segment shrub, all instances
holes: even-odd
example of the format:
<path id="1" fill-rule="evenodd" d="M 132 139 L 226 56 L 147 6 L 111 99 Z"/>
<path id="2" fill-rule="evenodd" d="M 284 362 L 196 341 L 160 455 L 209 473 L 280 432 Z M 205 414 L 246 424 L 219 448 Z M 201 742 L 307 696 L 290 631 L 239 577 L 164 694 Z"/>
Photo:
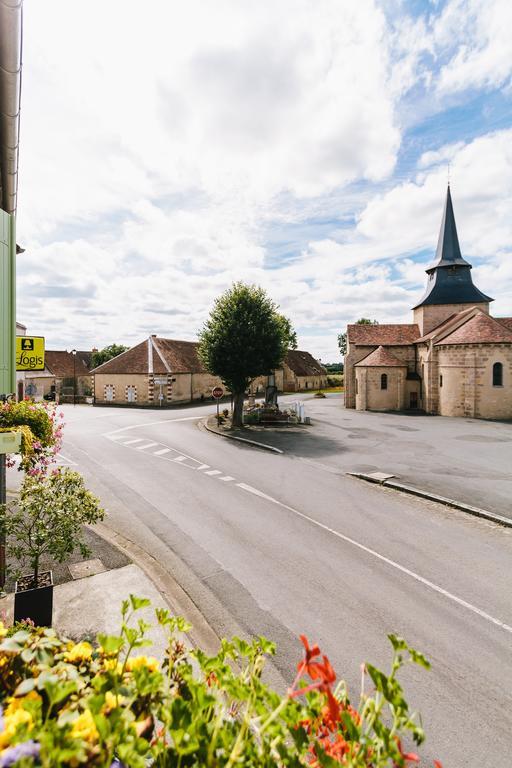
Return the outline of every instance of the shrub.
<path id="1" fill-rule="evenodd" d="M 120 636 L 98 635 L 96 648 L 86 642 L 72 643 L 48 629 L 25 628 L 0 642 L 0 682 L 4 708 L 0 736 L 0 765 L 39 766 L 43 768 L 84 765 L 105 768 L 116 766 L 182 768 L 250 766 L 256 768 L 314 766 L 364 768 L 382 768 L 393 765 L 403 768 L 419 760 L 415 754 L 405 752 L 401 740 L 404 735 L 421 744 L 425 734 L 410 713 L 397 674 L 404 664 L 413 663 L 428 667 L 427 660 L 398 637 L 390 635 L 394 659 L 388 676 L 368 663 L 363 669 L 364 687 L 371 681 L 373 691 L 362 690 L 358 706 L 351 704 L 345 682 L 338 682 L 328 659 L 303 636 L 304 656 L 298 665 L 295 679 L 283 697 L 261 680 L 266 658 L 274 653 L 276 647 L 264 638 L 223 640 L 215 657 L 186 647 L 180 634 L 190 628 L 184 620 L 159 609 L 155 612 L 159 623 L 170 635 L 163 664 L 151 657 L 132 655 L 146 644 L 147 624 L 140 618 L 133 627 L 130 620 L 137 610 L 149 606 L 149 601 L 130 596 L 123 604 Z"/>
<path id="2" fill-rule="evenodd" d="M 45 471 L 61 448 L 63 423 L 61 414 L 53 404 L 44 402 L 37 403 L 25 400 L 25 401 L 4 403 L 0 408 L 0 428 L 5 429 L 11 428 L 22 432 L 21 461 L 19 469 L 24 470 L 31 474 L 37 474 Z M 14 458 L 12 454 L 8 458 L 8 466 L 14 466 Z"/>
<path id="3" fill-rule="evenodd" d="M 82 525 L 94 523 L 104 518 L 104 510 L 100 507 L 98 499 L 87 490 L 80 474 L 69 469 L 58 468 L 48 475 L 25 476 L 20 492 L 19 500 L 8 509 L 6 504 L 0 507 L 0 526 L 7 540 L 9 551 L 22 565 L 29 564 L 34 578 L 34 586 L 37 586 L 40 560 L 45 554 L 58 562 L 64 562 L 68 556 L 78 549 L 84 557 L 90 553 L 83 540 Z"/>

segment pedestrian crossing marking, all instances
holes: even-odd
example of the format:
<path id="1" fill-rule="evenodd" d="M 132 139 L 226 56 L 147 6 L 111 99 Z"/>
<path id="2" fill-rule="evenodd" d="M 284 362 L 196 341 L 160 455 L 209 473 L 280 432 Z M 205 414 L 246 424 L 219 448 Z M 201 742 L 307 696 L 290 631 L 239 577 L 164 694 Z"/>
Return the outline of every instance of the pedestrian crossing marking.
<path id="1" fill-rule="evenodd" d="M 168 448 L 164 448 L 154 452 L 155 457 L 156 456 L 160 456 L 170 452 L 172 450 Z"/>
<path id="2" fill-rule="evenodd" d="M 221 471 L 217 470 L 211 470 L 204 473 L 209 476 L 210 476 L 222 474 Z"/>
<path id="3" fill-rule="evenodd" d="M 133 439 L 126 441 L 122 444 L 127 445 L 143 442 L 144 439 L 142 438 L 133 438 Z"/>
<path id="4" fill-rule="evenodd" d="M 234 478 L 230 476 L 224 476 L 217 478 L 221 481 L 222 481 L 226 482 L 234 480 Z"/>
<path id="5" fill-rule="evenodd" d="M 181 462 L 186 461 L 188 457 L 181 455 L 173 459 L 174 462 Z"/>
<path id="6" fill-rule="evenodd" d="M 158 445 L 158 443 L 152 442 L 151 442 L 144 445 L 137 446 L 137 450 L 144 450 L 151 447 Z"/>

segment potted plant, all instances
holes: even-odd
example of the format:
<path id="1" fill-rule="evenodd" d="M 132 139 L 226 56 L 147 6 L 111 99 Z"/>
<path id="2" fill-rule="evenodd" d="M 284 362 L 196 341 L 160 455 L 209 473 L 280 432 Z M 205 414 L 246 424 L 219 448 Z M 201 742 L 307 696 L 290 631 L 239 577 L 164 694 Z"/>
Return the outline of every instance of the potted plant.
<path id="1" fill-rule="evenodd" d="M 41 562 L 43 557 L 62 563 L 70 555 L 78 549 L 85 558 L 90 553 L 83 539 L 83 525 L 94 523 L 104 518 L 104 510 L 100 507 L 99 500 L 86 489 L 81 475 L 67 468 L 58 468 L 48 475 L 26 476 L 21 487 L 19 500 L 9 506 L 0 506 L 0 523 L 7 541 L 10 552 L 22 567 L 29 565 L 31 571 L 28 575 L 19 576 L 15 587 L 14 622 L 29 618 L 38 626 L 52 626 L 53 584 L 51 571 L 41 571 Z"/>

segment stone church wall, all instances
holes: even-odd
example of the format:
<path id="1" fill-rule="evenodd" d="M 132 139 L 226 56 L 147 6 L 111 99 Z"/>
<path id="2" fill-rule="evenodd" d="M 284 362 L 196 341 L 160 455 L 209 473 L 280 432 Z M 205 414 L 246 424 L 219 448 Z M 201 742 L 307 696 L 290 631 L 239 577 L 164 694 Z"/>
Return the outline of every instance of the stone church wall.
<path id="1" fill-rule="evenodd" d="M 414 309 L 414 323 L 418 324 L 420 331 L 420 335 L 422 336 L 428 333 L 450 317 L 452 315 L 475 306 L 479 308 L 487 314 L 489 314 L 489 303 L 485 302 L 480 304 L 457 304 L 427 305 Z"/>
<path id="2" fill-rule="evenodd" d="M 367 368 L 357 367 L 356 372 L 357 389 L 356 400 L 356 410 L 388 411 L 402 410 L 405 405 L 406 389 L 405 385 L 406 367 L 372 367 Z M 384 373 L 387 377 L 387 389 L 381 389 L 381 377 Z"/>

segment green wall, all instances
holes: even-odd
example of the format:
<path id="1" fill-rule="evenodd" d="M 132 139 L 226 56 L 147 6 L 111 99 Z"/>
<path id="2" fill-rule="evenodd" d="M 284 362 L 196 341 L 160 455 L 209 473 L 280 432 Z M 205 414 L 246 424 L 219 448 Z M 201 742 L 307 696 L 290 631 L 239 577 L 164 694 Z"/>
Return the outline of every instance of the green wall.
<path id="1" fill-rule="evenodd" d="M 0 209 L 0 394 L 14 393 L 16 388 L 16 372 L 15 355 L 16 333 L 16 305 L 15 274 L 16 260 L 15 231 L 15 218 Z"/>

